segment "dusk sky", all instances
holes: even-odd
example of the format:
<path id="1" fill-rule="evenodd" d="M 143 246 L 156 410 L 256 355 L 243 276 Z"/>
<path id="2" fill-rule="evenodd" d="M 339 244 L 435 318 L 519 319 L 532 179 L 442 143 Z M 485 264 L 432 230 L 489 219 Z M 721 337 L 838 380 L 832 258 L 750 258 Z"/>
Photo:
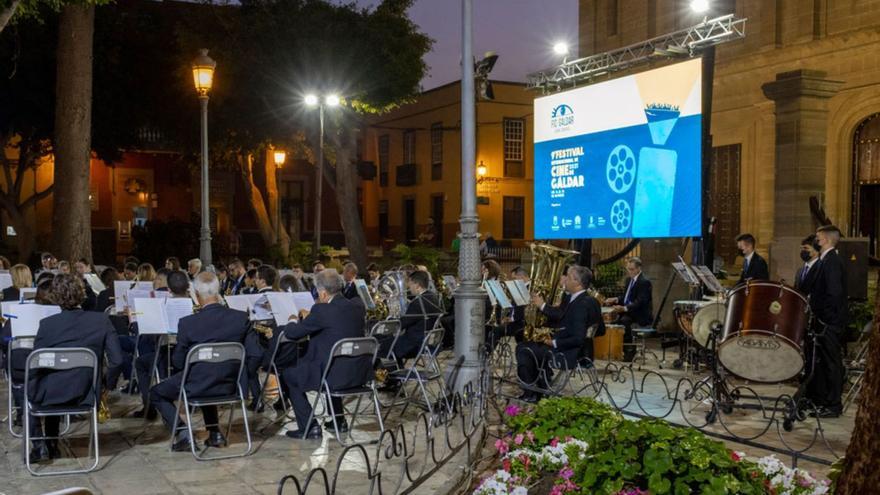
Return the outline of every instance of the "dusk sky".
<path id="1" fill-rule="evenodd" d="M 474 0 L 474 53 L 479 59 L 485 51 L 495 51 L 500 57 L 491 75 L 494 80 L 523 81 L 528 73 L 556 65 L 562 61 L 552 51 L 552 45 L 557 41 L 568 41 L 574 56 L 576 50 L 577 34 L 577 0 Z M 426 62 L 430 68 L 429 74 L 422 82 L 423 89 L 430 89 L 460 79 L 461 0 L 417 0 L 410 11 L 410 17 L 429 36 L 435 40 L 432 52 L 427 55 Z M 357 0 L 358 5 L 371 6 L 378 4 L 380 0 Z"/>

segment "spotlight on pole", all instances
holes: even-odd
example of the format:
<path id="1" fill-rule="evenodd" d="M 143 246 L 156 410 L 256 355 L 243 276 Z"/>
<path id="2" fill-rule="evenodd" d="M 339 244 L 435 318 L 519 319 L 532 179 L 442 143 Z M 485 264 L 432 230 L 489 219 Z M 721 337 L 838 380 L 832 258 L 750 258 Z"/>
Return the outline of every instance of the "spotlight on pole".
<path id="1" fill-rule="evenodd" d="M 489 76 L 499 56 L 494 51 L 489 51 L 484 54 L 484 58 L 476 62 L 474 66 L 474 78 L 477 84 L 480 98 L 484 100 L 494 100 L 494 92 L 491 81 L 489 80 Z"/>
<path id="2" fill-rule="evenodd" d="M 553 45 L 553 49 L 554 53 L 560 56 L 567 56 L 569 53 L 569 48 L 567 43 L 563 42 L 558 42 Z"/>
<path id="3" fill-rule="evenodd" d="M 325 97 L 325 104 L 330 107 L 334 107 L 339 105 L 340 103 L 340 99 L 338 95 L 332 94 Z"/>
<path id="4" fill-rule="evenodd" d="M 319 100 L 317 96 L 313 94 L 309 94 L 305 96 L 304 100 L 306 104 L 310 106 L 314 106 L 318 104 Z"/>
<path id="5" fill-rule="evenodd" d="M 710 6 L 709 0 L 692 0 L 690 4 L 691 9 L 695 12 L 701 14 L 705 13 L 709 10 Z"/>

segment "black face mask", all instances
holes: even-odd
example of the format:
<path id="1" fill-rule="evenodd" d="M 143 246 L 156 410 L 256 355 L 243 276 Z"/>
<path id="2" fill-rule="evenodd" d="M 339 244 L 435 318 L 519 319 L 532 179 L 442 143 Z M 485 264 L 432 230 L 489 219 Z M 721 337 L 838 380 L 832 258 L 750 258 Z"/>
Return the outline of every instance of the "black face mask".
<path id="1" fill-rule="evenodd" d="M 740 249 L 737 250 L 739 256 L 745 257 L 745 253 L 744 250 Z"/>
<path id="2" fill-rule="evenodd" d="M 805 250 L 800 250 L 800 255 L 801 259 L 805 262 L 809 261 L 812 257 L 810 252 Z"/>

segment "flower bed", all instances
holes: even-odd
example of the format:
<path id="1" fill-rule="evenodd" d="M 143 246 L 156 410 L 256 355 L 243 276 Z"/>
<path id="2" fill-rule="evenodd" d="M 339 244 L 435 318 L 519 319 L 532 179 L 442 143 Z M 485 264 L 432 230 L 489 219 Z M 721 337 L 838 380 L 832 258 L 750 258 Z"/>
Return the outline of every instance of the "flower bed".
<path id="1" fill-rule="evenodd" d="M 584 398 L 556 398 L 544 400 L 528 410 L 512 404 L 503 412 L 508 434 L 494 443 L 500 455 L 500 468 L 482 482 L 474 495 L 549 493 L 553 495 L 574 494 L 644 495 L 677 494 L 730 494 L 819 495 L 829 493 L 828 482 L 816 480 L 803 470 L 789 469 L 773 456 L 751 460 L 694 429 L 677 428 L 659 420 L 628 421 L 608 405 Z"/>

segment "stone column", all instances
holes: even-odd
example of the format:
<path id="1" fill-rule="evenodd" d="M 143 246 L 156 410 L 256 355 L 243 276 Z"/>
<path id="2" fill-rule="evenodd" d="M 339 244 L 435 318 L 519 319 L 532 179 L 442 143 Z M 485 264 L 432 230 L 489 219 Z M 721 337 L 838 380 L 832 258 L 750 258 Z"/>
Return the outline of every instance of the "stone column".
<path id="1" fill-rule="evenodd" d="M 774 237 L 770 246 L 770 278 L 791 282 L 801 262 L 798 256 L 800 241 L 815 230 L 809 207 L 809 199 L 812 195 L 823 199 L 825 192 L 828 100 L 838 92 L 843 82 L 826 79 L 826 72 L 806 69 L 777 74 L 776 80 L 762 85 L 765 96 L 775 102 L 776 133 L 774 203 Z"/>

